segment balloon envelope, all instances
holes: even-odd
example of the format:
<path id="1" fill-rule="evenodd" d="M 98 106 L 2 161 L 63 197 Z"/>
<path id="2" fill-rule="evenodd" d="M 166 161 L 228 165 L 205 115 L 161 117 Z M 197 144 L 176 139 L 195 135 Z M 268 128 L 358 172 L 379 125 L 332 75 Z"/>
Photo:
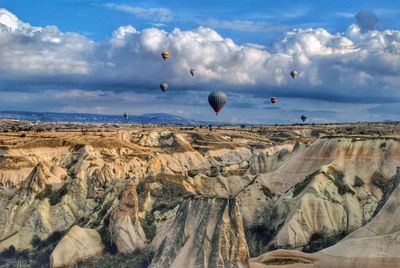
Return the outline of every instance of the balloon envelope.
<path id="1" fill-rule="evenodd" d="M 190 71 L 191 76 L 194 76 L 195 75 L 195 71 L 196 70 L 192 69 Z"/>
<path id="2" fill-rule="evenodd" d="M 271 103 L 274 104 L 278 102 L 278 99 L 275 97 L 271 97 Z"/>
<path id="3" fill-rule="evenodd" d="M 160 89 L 164 92 L 168 89 L 168 84 L 166 82 L 162 82 L 160 85 Z"/>
<path id="4" fill-rule="evenodd" d="M 293 79 L 297 77 L 298 75 L 298 71 L 296 70 L 292 70 L 290 74 Z"/>
<path id="5" fill-rule="evenodd" d="M 222 108 L 223 108 L 227 101 L 227 97 L 225 93 L 221 91 L 217 91 L 210 93 L 208 97 L 208 101 L 210 105 L 216 113 L 217 114 L 219 113 Z"/>
<path id="6" fill-rule="evenodd" d="M 165 60 L 167 60 L 169 57 L 170 56 L 168 51 L 163 51 L 161 54 L 162 58 Z"/>
<path id="7" fill-rule="evenodd" d="M 306 121 L 308 117 L 306 115 L 303 115 L 302 114 L 301 119 L 304 123 Z"/>

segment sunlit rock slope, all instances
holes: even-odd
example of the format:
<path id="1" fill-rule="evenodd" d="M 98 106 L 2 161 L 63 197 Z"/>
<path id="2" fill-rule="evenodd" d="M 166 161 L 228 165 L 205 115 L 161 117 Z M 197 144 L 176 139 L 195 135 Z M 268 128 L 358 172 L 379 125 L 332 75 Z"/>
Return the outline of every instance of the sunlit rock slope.
<path id="1" fill-rule="evenodd" d="M 400 216 L 399 206 L 400 128 L 397 124 L 321 125 L 289 126 L 256 126 L 172 127 L 128 125 L 47 124 L 31 126 L 28 122 L 2 121 L 0 139 L 0 266 L 63 267 L 73 265 L 81 267 L 225 267 L 302 267 L 375 267 L 397 267 L 400 263 L 396 253 L 400 252 L 399 220 Z"/>

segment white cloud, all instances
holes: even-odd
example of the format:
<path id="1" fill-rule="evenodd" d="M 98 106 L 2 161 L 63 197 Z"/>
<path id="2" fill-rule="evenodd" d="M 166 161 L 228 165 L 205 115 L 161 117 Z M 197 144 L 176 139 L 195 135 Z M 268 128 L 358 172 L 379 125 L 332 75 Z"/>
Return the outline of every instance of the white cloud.
<path id="1" fill-rule="evenodd" d="M 284 96 L 362 102 L 400 101 L 400 91 L 396 89 L 400 82 L 400 31 L 392 30 L 362 32 L 357 25 L 351 25 L 345 33 L 330 33 L 323 28 L 296 29 L 287 32 L 282 39 L 276 42 L 274 49 L 270 50 L 256 44 L 237 45 L 232 39 L 225 38 L 213 29 L 206 27 L 199 27 L 193 30 L 183 31 L 177 28 L 169 32 L 155 28 L 147 28 L 140 31 L 129 25 L 117 28 L 108 42 L 97 43 L 82 35 L 74 33 L 64 33 L 54 26 L 42 27 L 34 27 L 20 21 L 8 13 L 4 9 L 0 9 L 0 77 L 3 89 L 16 84 L 25 89 L 34 85 L 64 87 L 68 85 L 112 91 L 116 89 L 135 90 L 157 89 L 160 82 L 167 79 L 171 91 L 199 90 L 208 91 L 215 88 L 266 97 L 271 94 Z M 167 49 L 172 57 L 164 63 L 159 53 Z M 292 69 L 299 69 L 300 75 L 295 81 L 288 75 Z M 192 67 L 197 71 L 193 79 L 188 73 Z"/>
<path id="2" fill-rule="evenodd" d="M 111 9 L 128 13 L 140 18 L 146 19 L 147 20 L 163 22 L 169 22 L 173 20 L 172 11 L 166 8 L 145 8 L 133 6 L 134 5 L 122 4 L 108 3 L 104 5 L 104 6 L 110 9 Z"/>
<path id="3" fill-rule="evenodd" d="M 257 22 L 249 20 L 226 20 L 211 19 L 204 21 L 199 21 L 198 23 L 212 28 L 219 29 L 229 29 L 238 31 L 251 32 L 261 32 L 282 31 L 288 28 L 284 26 L 277 24 L 270 24 L 261 22 Z"/>
<path id="4" fill-rule="evenodd" d="M 6 78 L 17 77 L 41 77 L 61 75 L 86 75 L 91 72 L 90 53 L 94 48 L 95 43 L 83 36 L 75 33 L 61 33 L 56 26 L 40 27 L 34 27 L 20 21 L 12 14 L 4 9 L 0 9 L 0 45 L 2 49 L 0 51 L 0 74 Z"/>

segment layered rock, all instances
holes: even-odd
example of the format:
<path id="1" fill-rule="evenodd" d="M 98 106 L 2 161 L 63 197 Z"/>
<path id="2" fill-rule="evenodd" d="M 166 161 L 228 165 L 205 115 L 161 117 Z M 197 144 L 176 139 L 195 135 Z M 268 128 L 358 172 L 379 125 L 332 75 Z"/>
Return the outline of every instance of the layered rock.
<path id="1" fill-rule="evenodd" d="M 126 253 L 131 253 L 138 249 L 144 249 L 146 245 L 146 237 L 139 220 L 139 212 L 138 199 L 135 186 L 133 183 L 129 183 L 122 193 L 119 202 L 119 204 L 116 210 L 114 210 L 111 221 L 111 233 L 113 237 L 115 243 L 119 252 Z"/>
<path id="2" fill-rule="evenodd" d="M 102 252 L 104 247 L 101 241 L 101 238 L 99 234 L 96 230 L 88 229 L 83 229 L 75 225 L 70 230 L 61 240 L 57 245 L 50 257 L 50 266 L 55 268 L 58 267 L 67 267 L 72 265 L 78 262 L 98 255 Z"/>
<path id="3" fill-rule="evenodd" d="M 242 221 L 238 207 L 234 200 L 213 198 L 214 199 L 190 199 L 180 204 L 175 219 L 169 230 L 166 232 L 165 237 L 153 259 L 150 267 L 236 267 L 248 267 L 248 259 L 249 255 L 247 245 L 245 240 Z"/>
<path id="4" fill-rule="evenodd" d="M 290 265 L 296 265 L 296 267 L 335 268 L 346 268 L 355 267 L 372 268 L 376 267 L 391 268 L 398 267 L 400 262 L 400 227 L 397 220 L 400 214 L 400 171 L 391 179 L 391 183 L 388 185 L 387 200 L 382 200 L 382 206 L 375 217 L 367 224 L 351 233 L 338 243 L 319 252 L 312 254 L 303 253 L 295 251 L 283 250 L 279 250 L 264 254 L 251 260 L 251 267 L 255 268 L 270 267 L 266 264 L 282 264 L 278 267 L 293 267 Z"/>
<path id="5" fill-rule="evenodd" d="M 296 127 L 220 127 L 213 130 L 169 127 L 123 127 L 123 129 L 108 127 L 84 131 L 36 133 L 9 143 L 4 137 L 4 149 L 0 161 L 0 251 L 12 246 L 18 250 L 25 249 L 36 251 L 32 243 L 33 238 L 44 240 L 54 232 L 68 230 L 75 225 L 99 231 L 107 248 L 106 256 L 118 258 L 114 250 L 129 256 L 144 254 L 150 259 L 150 249 L 155 255 L 152 261 L 152 267 L 248 267 L 249 250 L 253 256 L 278 248 L 310 249 L 315 235 L 334 237 L 352 233 L 341 242 L 344 248 L 360 247 L 361 243 L 375 242 L 383 248 L 389 248 L 388 252 L 376 250 L 382 257 L 393 261 L 397 245 L 396 227 L 383 222 L 379 223 L 392 232 L 384 233 L 379 230 L 370 231 L 373 222 L 386 212 L 391 197 L 397 195 L 394 191 L 395 180 L 391 178 L 400 164 L 400 144 L 396 137 L 381 138 L 366 136 L 336 137 L 329 136 L 319 139 L 320 133 L 355 131 L 336 126 L 320 126 L 315 129 Z M 314 254 L 299 254 L 314 265 L 319 261 L 345 257 L 354 265 L 357 256 L 350 256 L 333 247 Z M 262 256 L 268 259 L 289 255 L 293 251 L 276 251 Z M 81 250 L 81 245 L 73 245 L 70 251 Z M 362 231 L 363 235 L 352 239 L 352 235 Z"/>

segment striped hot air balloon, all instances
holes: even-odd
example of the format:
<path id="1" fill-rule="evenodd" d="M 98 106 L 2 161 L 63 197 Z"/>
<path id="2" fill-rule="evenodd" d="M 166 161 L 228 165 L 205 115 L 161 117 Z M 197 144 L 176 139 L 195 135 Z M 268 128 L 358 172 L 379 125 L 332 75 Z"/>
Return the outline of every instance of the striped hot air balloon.
<path id="1" fill-rule="evenodd" d="M 225 93 L 221 91 L 217 91 L 210 93 L 208 97 L 208 101 L 210 105 L 216 113 L 218 116 L 218 114 L 227 102 L 227 97 Z"/>
<path id="2" fill-rule="evenodd" d="M 161 54 L 161 55 L 165 62 L 169 57 L 170 56 L 168 51 L 163 51 Z"/>

